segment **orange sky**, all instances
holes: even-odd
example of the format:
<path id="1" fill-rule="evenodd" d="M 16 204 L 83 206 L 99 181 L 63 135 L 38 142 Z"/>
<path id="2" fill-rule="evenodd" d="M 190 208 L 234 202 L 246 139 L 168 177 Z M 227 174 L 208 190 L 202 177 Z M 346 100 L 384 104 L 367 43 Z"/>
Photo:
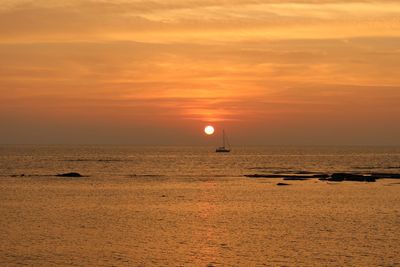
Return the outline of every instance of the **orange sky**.
<path id="1" fill-rule="evenodd" d="M 57 1 L 47 0 L 26 1 L 18 0 L 1 0 L 0 5 L 0 143 L 113 143 L 183 145 L 214 144 L 216 139 L 203 136 L 202 127 L 210 123 L 227 129 L 234 144 L 369 144 L 400 145 L 400 1 L 304 0 L 123 0 L 118 1 L 72 0 Z"/>

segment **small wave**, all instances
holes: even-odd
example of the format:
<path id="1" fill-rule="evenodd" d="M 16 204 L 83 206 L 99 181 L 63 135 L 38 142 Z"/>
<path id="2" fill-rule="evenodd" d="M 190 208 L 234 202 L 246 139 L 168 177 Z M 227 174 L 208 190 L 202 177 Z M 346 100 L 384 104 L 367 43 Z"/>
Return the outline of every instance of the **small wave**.
<path id="1" fill-rule="evenodd" d="M 152 174 L 130 174 L 132 175 L 128 175 L 128 177 L 133 178 L 161 178 L 166 177 L 166 175 Z"/>
<path id="2" fill-rule="evenodd" d="M 21 177 L 53 177 L 57 175 L 45 174 L 10 174 L 8 175 L 2 175 L 5 177 L 14 177 L 12 178 Z"/>
<path id="3" fill-rule="evenodd" d="M 61 161 L 68 162 L 125 162 L 130 160 L 114 159 L 66 159 Z"/>
<path id="4" fill-rule="evenodd" d="M 304 175 L 284 174 L 246 174 L 245 177 L 252 178 L 282 178 L 285 180 L 305 180 L 313 178 L 325 178 L 330 176 L 327 174 L 322 174 Z"/>
<path id="5" fill-rule="evenodd" d="M 259 171 L 264 172 L 275 174 L 287 175 L 291 174 L 298 175 L 307 175 L 318 174 L 322 174 L 322 172 L 320 171 L 299 170 L 289 168 L 281 167 L 251 167 L 246 169 L 251 170 L 255 170 Z"/>
<path id="6" fill-rule="evenodd" d="M 286 167 L 274 167 L 268 166 L 266 167 L 250 167 L 246 169 L 253 170 L 291 170 Z"/>
<path id="7" fill-rule="evenodd" d="M 361 170 L 365 170 L 382 169 L 400 169 L 400 166 L 356 166 L 351 168 L 353 168 L 354 169 Z"/>
<path id="8" fill-rule="evenodd" d="M 396 185 L 400 185 L 400 183 L 391 183 L 389 184 L 384 185 L 387 186 L 391 186 Z"/>
<path id="9" fill-rule="evenodd" d="M 366 170 L 379 169 L 378 167 L 368 166 L 356 166 L 352 167 L 353 169 L 362 170 Z"/>

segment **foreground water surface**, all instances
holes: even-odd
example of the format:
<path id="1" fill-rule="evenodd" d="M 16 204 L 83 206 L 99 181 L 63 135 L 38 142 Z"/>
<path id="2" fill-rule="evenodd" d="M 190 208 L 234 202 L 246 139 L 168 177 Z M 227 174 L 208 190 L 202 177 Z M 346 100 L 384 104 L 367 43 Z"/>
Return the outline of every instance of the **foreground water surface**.
<path id="1" fill-rule="evenodd" d="M 347 172 L 368 173 L 373 172 L 400 173 L 400 148 L 296 148 L 292 147 L 236 148 L 229 154 L 217 154 L 207 147 L 158 147 L 96 146 L 0 146 L 0 266 L 26 265 L 33 266 L 352 266 L 395 266 L 400 264 L 397 248 L 400 242 L 400 179 L 379 179 L 376 183 L 353 182 L 332 183 L 315 179 L 288 182 L 290 186 L 276 186 L 283 179 L 250 179 L 242 175 L 258 173 L 318 173 Z M 55 177 L 55 173 L 78 172 L 89 177 L 75 178 Z"/>

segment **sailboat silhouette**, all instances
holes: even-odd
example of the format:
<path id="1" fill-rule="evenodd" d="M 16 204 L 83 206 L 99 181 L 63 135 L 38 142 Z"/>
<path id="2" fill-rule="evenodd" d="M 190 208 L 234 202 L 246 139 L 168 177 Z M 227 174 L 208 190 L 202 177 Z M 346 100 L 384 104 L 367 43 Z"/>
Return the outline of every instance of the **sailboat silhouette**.
<path id="1" fill-rule="evenodd" d="M 217 148 L 216 151 L 218 153 L 229 153 L 231 151 L 229 141 L 227 139 L 225 132 L 225 130 L 223 130 L 222 137 L 222 146 Z M 225 145 L 228 144 L 228 146 Z"/>

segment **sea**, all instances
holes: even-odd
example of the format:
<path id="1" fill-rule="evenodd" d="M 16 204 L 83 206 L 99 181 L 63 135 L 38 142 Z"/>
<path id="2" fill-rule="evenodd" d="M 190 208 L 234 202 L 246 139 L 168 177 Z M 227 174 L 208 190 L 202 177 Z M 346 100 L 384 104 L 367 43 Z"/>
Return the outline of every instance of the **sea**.
<path id="1" fill-rule="evenodd" d="M 377 173 L 400 174 L 400 147 L 233 147 L 231 153 L 215 153 L 214 147 L 156 147 L 80 145 L 0 145 L 0 266 L 278 266 L 400 266 L 400 179 L 379 179 L 375 182 L 337 182 L 315 179 L 288 182 L 282 178 L 255 178 L 244 176 L 255 174 L 292 175 L 345 173 L 366 174 Z M 72 172 L 80 173 L 83 177 L 61 177 L 56 175 Z"/>

